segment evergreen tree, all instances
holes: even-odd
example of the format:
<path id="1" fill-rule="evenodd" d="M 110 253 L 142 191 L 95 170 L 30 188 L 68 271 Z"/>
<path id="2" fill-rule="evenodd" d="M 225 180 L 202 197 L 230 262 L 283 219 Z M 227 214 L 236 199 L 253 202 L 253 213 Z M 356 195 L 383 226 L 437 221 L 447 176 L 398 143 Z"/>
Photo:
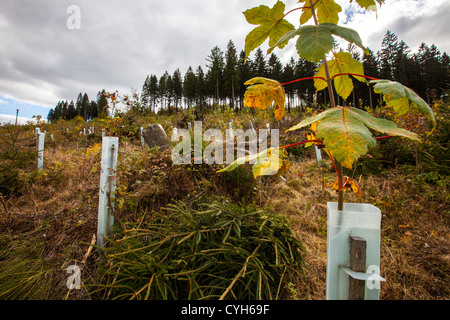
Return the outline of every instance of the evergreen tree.
<path id="1" fill-rule="evenodd" d="M 91 119 L 97 118 L 98 116 L 98 109 L 96 101 L 90 101 L 89 106 L 89 113 L 88 117 Z"/>
<path id="2" fill-rule="evenodd" d="M 149 75 L 147 75 L 143 85 L 141 94 L 140 99 L 143 106 L 145 108 L 149 107 L 150 103 L 150 93 L 151 79 Z"/>
<path id="3" fill-rule="evenodd" d="M 165 73 L 160 77 L 159 82 L 159 88 L 158 92 L 159 94 L 161 105 L 161 109 L 164 109 L 165 107 L 167 95 L 168 88 L 167 87 L 167 80 L 169 76 L 168 72 L 166 70 Z"/>
<path id="4" fill-rule="evenodd" d="M 232 40 L 230 40 L 227 46 L 227 50 L 225 54 L 224 80 L 224 86 L 225 96 L 230 99 L 230 107 L 235 108 L 235 99 L 236 95 L 239 95 L 239 87 L 240 89 L 239 80 L 239 73 L 237 52 L 234 44 Z"/>
<path id="5" fill-rule="evenodd" d="M 85 93 L 83 96 L 81 106 L 80 115 L 86 120 L 88 120 L 88 116 L 90 112 L 89 107 L 90 109 L 90 101 L 87 94 Z"/>
<path id="6" fill-rule="evenodd" d="M 68 120 L 71 120 L 75 118 L 77 114 L 75 106 L 73 99 L 68 105 Z"/>
<path id="7" fill-rule="evenodd" d="M 77 115 L 81 116 L 83 115 L 82 111 L 82 107 L 83 97 L 82 93 L 79 93 L 77 98 L 75 106 L 76 106 L 76 111 Z"/>
<path id="8" fill-rule="evenodd" d="M 255 53 L 254 60 L 252 64 L 252 70 L 253 76 L 262 77 L 267 77 L 267 65 L 264 54 L 261 48 L 258 48 Z"/>
<path id="9" fill-rule="evenodd" d="M 158 103 L 159 99 L 159 88 L 158 79 L 156 75 L 151 75 L 150 78 L 150 83 L 148 89 L 149 98 L 150 102 L 150 105 L 154 113 L 155 111 L 156 113 L 156 107 Z"/>
<path id="10" fill-rule="evenodd" d="M 62 106 L 61 118 L 65 120 L 69 120 L 68 111 L 68 104 L 66 100 L 61 106 Z"/>
<path id="11" fill-rule="evenodd" d="M 440 93 L 440 97 L 444 97 L 445 94 L 449 94 L 446 92 L 448 92 L 450 85 L 450 58 L 449 56 L 445 51 L 441 56 L 440 58 L 442 78 L 441 80 L 442 84 L 441 83 L 442 88 L 442 92 Z"/>
<path id="12" fill-rule="evenodd" d="M 398 41 L 398 37 L 392 32 L 389 29 L 382 41 L 382 48 L 379 53 L 380 69 L 380 77 L 384 79 L 388 79 L 393 80 L 394 78 L 394 71 L 395 57 L 397 50 Z"/>
<path id="13" fill-rule="evenodd" d="M 210 93 L 214 98 L 214 105 L 218 104 L 223 95 L 221 91 L 224 68 L 224 59 L 222 50 L 216 45 L 211 51 L 211 53 L 206 59 L 208 63 L 207 66 L 209 69 L 207 73 L 208 85 Z"/>
<path id="14" fill-rule="evenodd" d="M 167 75 L 165 82 L 165 90 L 167 106 L 168 109 L 171 105 L 172 107 L 172 100 L 174 96 L 173 85 L 172 75 Z"/>
<path id="15" fill-rule="evenodd" d="M 207 93 L 206 88 L 206 84 L 205 75 L 203 70 L 201 66 L 198 66 L 198 67 L 195 74 L 196 76 L 196 103 L 200 108 L 202 111 L 206 103 L 206 97 Z"/>
<path id="16" fill-rule="evenodd" d="M 181 101 L 183 96 L 183 83 L 181 73 L 179 69 L 176 69 L 172 77 L 172 84 L 171 82 L 172 88 L 172 92 L 175 108 L 176 109 L 178 109 L 178 105 Z"/>
<path id="17" fill-rule="evenodd" d="M 273 52 L 269 57 L 267 65 L 267 74 L 269 78 L 279 81 L 282 81 L 283 76 L 282 71 L 283 73 L 283 66 L 278 58 Z"/>
<path id="18" fill-rule="evenodd" d="M 297 106 L 301 106 L 306 103 L 311 103 L 313 100 L 315 92 L 316 92 L 313 81 L 303 81 L 293 84 L 296 93 L 297 99 Z M 315 73 L 316 65 L 312 62 L 306 60 L 301 57 L 297 62 L 296 66 L 294 70 L 294 78 L 297 79 L 308 77 Z"/>
<path id="19" fill-rule="evenodd" d="M 433 44 L 430 48 L 423 43 L 419 50 L 418 56 L 420 58 L 422 70 L 422 82 L 424 85 L 424 99 L 429 103 L 433 101 L 438 96 L 443 93 L 442 87 L 442 83 L 446 83 L 441 80 L 446 78 L 445 71 L 449 67 L 445 68 L 441 63 L 441 55 L 439 49 Z"/>
<path id="20" fill-rule="evenodd" d="M 54 110 L 52 109 L 50 109 L 48 114 L 47 119 L 48 123 L 50 123 L 54 121 L 55 120 L 54 117 Z"/>
<path id="21" fill-rule="evenodd" d="M 287 82 L 292 81 L 294 78 L 294 72 L 296 65 L 296 63 L 293 57 L 291 57 L 290 61 L 285 65 L 283 70 L 281 82 Z M 284 87 L 286 88 L 285 89 L 287 104 L 288 112 L 292 111 L 291 110 L 291 107 L 292 101 L 294 94 L 294 89 L 293 85 L 288 85 Z"/>
<path id="22" fill-rule="evenodd" d="M 246 88 L 247 87 L 243 84 L 252 78 L 252 71 L 251 69 L 252 61 L 249 57 L 246 62 L 246 54 L 244 50 L 241 50 L 240 54 L 239 55 L 238 66 L 240 82 L 239 87 L 239 100 L 240 108 L 244 107 L 243 106 L 244 96 Z"/>
<path id="23" fill-rule="evenodd" d="M 197 78 L 191 66 L 189 66 L 186 73 L 184 77 L 183 86 L 183 94 L 186 100 L 186 104 L 189 109 L 193 104 L 196 98 L 197 90 Z"/>
<path id="24" fill-rule="evenodd" d="M 97 102 L 98 116 L 102 118 L 104 118 L 108 116 L 108 101 L 105 95 L 106 93 L 105 89 L 102 89 L 104 90 L 98 92 L 97 97 Z"/>
<path id="25" fill-rule="evenodd" d="M 403 84 L 410 87 L 409 79 L 410 79 L 409 75 L 410 69 L 410 60 L 408 56 L 410 51 L 409 48 L 404 41 L 399 41 L 395 49 L 394 60 L 393 68 L 394 80 Z"/>

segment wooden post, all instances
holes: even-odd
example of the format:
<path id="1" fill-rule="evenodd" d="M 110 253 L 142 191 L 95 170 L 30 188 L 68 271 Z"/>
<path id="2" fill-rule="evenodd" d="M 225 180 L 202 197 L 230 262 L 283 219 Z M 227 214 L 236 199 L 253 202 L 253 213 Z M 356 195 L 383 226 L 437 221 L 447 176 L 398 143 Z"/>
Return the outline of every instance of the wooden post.
<path id="1" fill-rule="evenodd" d="M 102 137 L 102 157 L 101 164 L 100 187 L 99 196 L 98 217 L 97 240 L 97 246 L 104 246 L 104 238 L 112 234 L 112 228 L 114 221 L 113 211 L 114 207 L 114 198 L 116 179 L 114 178 L 117 165 L 118 147 L 118 137 Z"/>
<path id="2" fill-rule="evenodd" d="M 350 237 L 350 269 L 355 272 L 366 272 L 366 240 L 360 237 L 353 236 L 355 237 Z M 365 287 L 366 283 L 364 280 L 360 280 L 349 277 L 349 300 L 364 300 L 365 296 Z"/>

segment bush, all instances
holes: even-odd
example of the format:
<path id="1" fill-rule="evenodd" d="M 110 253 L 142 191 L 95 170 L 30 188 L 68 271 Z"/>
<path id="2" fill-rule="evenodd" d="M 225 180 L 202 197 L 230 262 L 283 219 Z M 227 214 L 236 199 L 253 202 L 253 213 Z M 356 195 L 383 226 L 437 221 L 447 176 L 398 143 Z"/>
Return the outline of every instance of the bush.
<path id="1" fill-rule="evenodd" d="M 122 234 L 109 241 L 110 247 L 104 249 L 104 260 L 99 271 L 101 281 L 93 285 L 97 294 L 103 293 L 105 298 L 120 299 L 214 299 L 220 298 L 233 299 L 280 299 L 288 290 L 286 283 L 302 270 L 302 245 L 295 237 L 286 219 L 282 216 L 266 213 L 249 206 L 241 206 L 229 203 L 215 202 L 211 204 L 201 204 L 196 210 L 182 203 L 169 206 L 166 215 L 160 217 L 157 221 L 143 225 L 127 225 Z"/>
<path id="2" fill-rule="evenodd" d="M 7 197 L 14 195 L 18 195 L 23 186 L 23 182 L 20 178 L 18 170 L 6 165 L 2 165 L 0 168 L 0 195 L 3 195 Z"/>

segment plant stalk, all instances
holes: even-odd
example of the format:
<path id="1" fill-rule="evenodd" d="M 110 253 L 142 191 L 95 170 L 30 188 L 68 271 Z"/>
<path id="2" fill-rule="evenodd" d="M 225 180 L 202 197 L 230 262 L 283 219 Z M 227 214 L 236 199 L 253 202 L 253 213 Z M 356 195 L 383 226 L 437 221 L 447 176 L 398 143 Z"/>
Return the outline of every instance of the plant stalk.
<path id="1" fill-rule="evenodd" d="M 343 181 L 343 172 L 342 165 L 336 160 L 336 167 L 338 172 L 338 176 L 339 182 L 340 187 L 338 191 L 338 210 L 341 211 L 343 210 L 344 196 L 342 181 Z M 335 97 L 334 96 L 332 84 L 332 79 L 330 75 L 329 69 L 326 57 L 324 57 L 323 62 L 324 67 L 326 76 L 326 80 L 328 85 L 328 89 L 330 100 L 331 108 L 336 107 Z M 313 18 L 316 26 L 319 24 L 315 12 L 314 8 L 314 4 L 312 0 L 309 0 Z"/>

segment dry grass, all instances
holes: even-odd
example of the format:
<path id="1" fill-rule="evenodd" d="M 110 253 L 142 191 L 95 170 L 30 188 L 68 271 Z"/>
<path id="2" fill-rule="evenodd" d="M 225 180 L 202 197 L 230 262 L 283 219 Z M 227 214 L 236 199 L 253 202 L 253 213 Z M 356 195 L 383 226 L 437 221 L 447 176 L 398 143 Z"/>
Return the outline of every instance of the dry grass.
<path id="1" fill-rule="evenodd" d="M 381 274 L 387 281 L 381 285 L 380 299 L 395 300 L 415 300 L 448 299 L 450 295 L 449 214 L 448 192 L 435 185 L 421 185 L 395 170 L 391 170 L 389 178 L 371 176 L 367 178 L 362 177 L 360 183 L 364 191 L 364 199 L 360 201 L 352 194 L 346 193 L 346 201 L 371 203 L 379 207 L 382 213 L 381 232 Z M 326 281 L 326 201 L 336 201 L 336 195 L 321 187 L 321 179 L 335 179 L 329 164 L 322 169 L 317 168 L 314 160 L 308 160 L 302 163 L 296 163 L 286 177 L 287 183 L 280 180 L 270 186 L 269 196 L 265 202 L 265 206 L 281 214 L 286 214 L 292 219 L 294 227 L 305 247 L 306 277 L 299 280 L 297 298 L 302 299 L 325 299 Z"/>

